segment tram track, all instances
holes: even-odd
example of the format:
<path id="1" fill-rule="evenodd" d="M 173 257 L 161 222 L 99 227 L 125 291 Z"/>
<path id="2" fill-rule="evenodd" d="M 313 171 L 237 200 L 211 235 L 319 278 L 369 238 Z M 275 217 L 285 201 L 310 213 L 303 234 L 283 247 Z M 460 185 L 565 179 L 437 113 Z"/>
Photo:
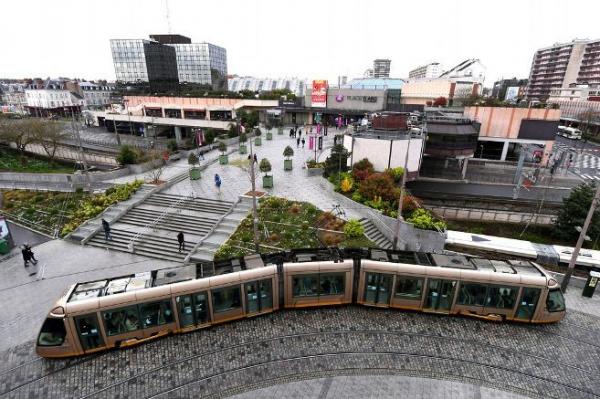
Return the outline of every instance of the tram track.
<path id="1" fill-rule="evenodd" d="M 96 396 L 111 389 L 128 384 L 149 375 L 172 369 L 184 363 L 205 357 L 212 356 L 220 352 L 231 351 L 248 347 L 272 344 L 277 341 L 307 338 L 317 341 L 319 336 L 328 335 L 339 337 L 337 341 L 346 342 L 352 334 L 364 334 L 402 337 L 406 339 L 425 339 L 432 342 L 448 342 L 445 346 L 452 347 L 457 343 L 464 345 L 475 345 L 493 352 L 508 353 L 512 356 L 525 356 L 542 363 L 552 363 L 569 370 L 591 376 L 596 376 L 600 373 L 599 369 L 588 369 L 550 357 L 551 353 L 542 355 L 531 352 L 526 352 L 505 346 L 491 344 L 482 340 L 473 342 L 466 338 L 456 337 L 461 327 L 460 320 L 464 318 L 443 318 L 447 320 L 455 320 L 457 325 L 439 326 L 437 327 L 448 327 L 455 331 L 453 336 L 410 331 L 359 328 L 342 330 L 336 330 L 314 331 L 315 326 L 310 324 L 310 320 L 299 317 L 301 327 L 314 330 L 312 331 L 279 335 L 257 340 L 248 340 L 227 346 L 220 346 L 216 349 L 200 352 L 193 355 L 174 358 L 165 363 L 134 374 L 127 373 L 131 376 L 115 382 L 81 396 L 87 398 Z M 36 359 L 26 362 L 0 373 L 0 380 L 5 381 L 4 376 L 16 373 L 27 366 L 37 363 L 41 365 L 42 370 L 33 373 L 33 378 L 7 388 L 0 392 L 0 396 L 15 394 L 26 387 L 41 384 L 58 376 L 77 366 L 85 366 L 100 357 L 113 355 L 125 351 L 114 351 L 110 352 L 94 354 L 81 358 L 51 361 L 44 359 Z M 600 346 L 592 343 L 552 331 L 548 331 L 545 326 L 512 325 L 546 335 L 552 335 L 562 339 L 599 348 Z M 423 315 L 406 313 L 406 317 L 400 325 L 404 324 L 410 329 L 412 322 Z M 58 362 L 63 363 L 57 368 L 53 368 L 46 372 L 42 368 L 45 363 L 52 365 Z M 412 356 L 433 356 L 410 352 L 404 354 Z M 585 328 L 574 323 L 565 323 L 576 328 Z M 31 374 L 31 369 L 24 369 L 22 374 Z M 131 350 L 144 350 L 147 344 Z M 460 361 L 467 361 L 459 358 L 445 358 Z M 168 338 L 174 340 L 181 339 L 180 336 Z M 564 385 L 561 381 L 554 381 L 555 384 Z M 165 340 L 155 341 L 157 346 Z M 594 392 L 590 391 L 586 393 L 597 396 Z M 468 319 L 468 323 L 478 323 Z M 404 353 L 403 352 L 387 352 L 381 353 Z M 196 335 L 202 332 L 191 332 Z M 432 319 L 424 321 L 432 323 Z M 386 320 L 380 320 L 381 325 Z M 245 321 L 251 322 L 252 318 Z M 283 316 L 282 321 L 287 320 Z"/>
<path id="2" fill-rule="evenodd" d="M 121 380 L 85 395 L 81 398 L 91 398 L 121 386 L 126 386 L 142 377 L 152 376 L 165 370 L 171 370 L 184 363 L 223 352 L 255 346 L 260 346 L 272 342 L 284 340 L 292 340 L 302 337 L 316 341 L 321 335 L 334 335 L 339 337 L 339 342 L 344 342 L 348 339 L 342 335 L 390 335 L 398 337 L 460 342 L 466 345 L 471 344 L 468 340 L 454 337 L 447 337 L 431 334 L 410 333 L 399 331 L 369 330 L 362 329 L 351 331 L 323 331 L 275 336 L 267 339 L 244 342 L 238 344 L 179 358 Z M 499 366 L 447 356 L 436 356 L 413 352 L 391 351 L 376 352 L 386 354 L 404 355 L 414 357 L 421 357 L 431 359 L 437 358 L 449 361 L 469 362 L 475 365 L 484 366 L 516 373 L 522 373 L 521 371 Z M 525 353 L 509 348 L 496 346 L 481 342 L 475 343 L 496 351 L 510 352 L 513 356 L 525 356 L 543 362 L 552 362 L 556 363 L 555 359 L 530 353 Z M 596 395 L 591 391 L 587 391 L 565 383 L 538 376 L 531 373 L 525 373 L 530 377 L 560 385 L 589 394 Z M 578 372 L 595 376 L 599 372 L 584 369 L 570 364 L 559 363 L 563 366 Z M 28 383 L 32 384 L 38 382 L 44 378 L 60 372 L 68 368 L 66 367 L 61 370 L 57 370 Z M 374 352 L 353 352 L 341 351 L 324 353 L 332 357 L 336 353 L 376 353 Z M 307 356 L 298 356 L 294 358 L 314 357 L 324 355 L 320 353 Z M 237 371 L 233 369 L 219 374 L 220 375 Z M 9 392 L 19 389 L 20 385 Z M 280 359 L 277 361 L 286 361 L 286 359 Z M 83 360 L 91 360 L 90 357 Z"/>

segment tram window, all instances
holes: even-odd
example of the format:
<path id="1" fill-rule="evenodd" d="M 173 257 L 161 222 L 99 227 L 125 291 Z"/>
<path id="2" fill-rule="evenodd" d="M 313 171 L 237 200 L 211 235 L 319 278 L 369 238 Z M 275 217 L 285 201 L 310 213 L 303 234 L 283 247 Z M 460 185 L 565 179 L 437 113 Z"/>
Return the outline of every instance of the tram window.
<path id="1" fill-rule="evenodd" d="M 129 306 L 131 307 L 121 308 L 103 312 L 103 317 L 106 331 L 108 336 L 112 336 L 138 330 L 140 328 L 139 323 L 139 316 L 137 306 Z"/>
<path id="2" fill-rule="evenodd" d="M 47 318 L 43 324 L 39 335 L 37 344 L 40 346 L 58 346 L 62 345 L 65 339 L 66 334 L 66 330 L 62 319 L 52 318 Z"/>
<path id="3" fill-rule="evenodd" d="M 488 291 L 485 306 L 494 308 L 503 309 L 513 309 L 519 289 L 518 287 L 503 286 L 491 285 L 488 287 Z"/>
<path id="4" fill-rule="evenodd" d="M 554 290 L 550 290 L 548 294 L 547 301 L 547 308 L 549 312 L 557 312 L 565 310 L 565 305 L 564 298 L 559 288 Z"/>
<path id="5" fill-rule="evenodd" d="M 423 279 L 421 278 L 404 277 L 398 276 L 396 286 L 395 296 L 402 299 L 415 300 L 420 300 L 422 293 Z"/>
<path id="6" fill-rule="evenodd" d="M 213 305 L 213 309 L 215 313 L 229 311 L 241 307 L 241 301 L 240 286 L 234 286 L 230 287 L 212 290 Z"/>
<path id="7" fill-rule="evenodd" d="M 462 305 L 477 306 L 484 306 L 485 301 L 487 292 L 487 286 L 482 284 L 472 283 L 461 283 L 460 293 L 458 300 L 458 304 Z"/>
<path id="8" fill-rule="evenodd" d="M 173 315 L 171 309 L 171 305 L 169 301 L 162 301 L 160 302 L 146 303 L 140 305 L 140 315 L 143 322 L 143 327 L 146 328 L 167 324 L 173 322 Z"/>
<path id="9" fill-rule="evenodd" d="M 344 293 L 345 279 L 344 273 L 336 273 L 334 274 L 325 274 L 319 276 L 320 282 L 320 295 L 341 295 Z"/>
<path id="10" fill-rule="evenodd" d="M 301 297 L 318 296 L 318 275 L 299 275 L 293 276 L 292 283 L 292 289 L 293 297 Z"/>

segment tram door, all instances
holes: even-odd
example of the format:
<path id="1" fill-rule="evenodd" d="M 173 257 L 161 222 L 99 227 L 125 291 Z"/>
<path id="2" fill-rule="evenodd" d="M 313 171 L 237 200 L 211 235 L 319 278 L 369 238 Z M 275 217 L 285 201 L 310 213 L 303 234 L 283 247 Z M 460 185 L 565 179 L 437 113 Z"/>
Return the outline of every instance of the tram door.
<path id="1" fill-rule="evenodd" d="M 270 309 L 273 307 L 272 280 L 270 279 L 250 282 L 245 284 L 246 304 L 247 313 L 255 313 Z"/>
<path id="2" fill-rule="evenodd" d="M 541 291 L 541 289 L 537 288 L 523 288 L 523 289 L 515 317 L 516 319 L 528 321 L 531 320 L 534 314 Z"/>
<path id="3" fill-rule="evenodd" d="M 424 309 L 440 312 L 449 312 L 450 308 L 451 308 L 457 281 L 454 280 L 428 279 L 428 289 Z"/>
<path id="4" fill-rule="evenodd" d="M 103 339 L 98 326 L 98 319 L 96 313 L 87 315 L 79 316 L 74 318 L 75 323 L 80 342 L 84 352 L 89 352 L 105 346 Z"/>
<path id="5" fill-rule="evenodd" d="M 181 328 L 189 327 L 189 326 L 205 324 L 209 321 L 208 306 L 208 299 L 206 291 L 193 294 L 180 296 L 176 298 L 179 314 L 179 319 Z"/>
<path id="6" fill-rule="evenodd" d="M 370 304 L 384 304 L 389 305 L 390 301 L 390 294 L 393 276 L 388 274 L 376 273 L 366 273 L 365 289 L 364 294 L 364 302 Z"/>

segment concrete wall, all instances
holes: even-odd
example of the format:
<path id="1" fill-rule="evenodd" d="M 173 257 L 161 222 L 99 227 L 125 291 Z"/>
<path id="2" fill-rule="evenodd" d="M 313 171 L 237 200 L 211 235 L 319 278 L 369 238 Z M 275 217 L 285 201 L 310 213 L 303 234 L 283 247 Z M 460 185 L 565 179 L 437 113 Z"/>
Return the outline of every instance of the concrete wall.
<path id="1" fill-rule="evenodd" d="M 559 121 L 562 112 L 558 109 L 544 109 L 522 108 L 498 107 L 486 107 L 472 106 L 470 107 L 465 107 L 464 115 L 481 123 L 480 133 L 479 137 L 510 138 L 517 139 L 521 125 L 521 120 L 526 119 L 546 120 Z"/>
<path id="2" fill-rule="evenodd" d="M 421 138 L 412 138 L 410 144 L 410 149 L 408 149 L 408 140 L 390 140 L 344 135 L 344 145 L 346 149 L 352 153 L 351 162 L 355 163 L 367 157 L 373 165 L 376 171 L 383 171 L 389 167 L 404 167 L 406 151 L 409 150 L 409 158 L 407 166 L 408 172 L 416 172 L 420 169 L 423 141 Z"/>

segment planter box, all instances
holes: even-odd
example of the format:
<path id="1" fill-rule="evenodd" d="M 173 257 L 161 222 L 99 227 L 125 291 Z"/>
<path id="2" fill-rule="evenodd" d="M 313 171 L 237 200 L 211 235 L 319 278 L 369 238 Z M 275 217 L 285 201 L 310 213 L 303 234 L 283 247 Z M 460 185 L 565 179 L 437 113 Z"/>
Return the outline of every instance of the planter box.
<path id="1" fill-rule="evenodd" d="M 278 127 L 277 132 L 278 135 L 283 135 L 284 131 L 283 127 Z"/>
<path id="2" fill-rule="evenodd" d="M 306 169 L 307 173 L 307 176 L 322 176 L 323 174 L 324 168 L 308 168 Z"/>
<path id="3" fill-rule="evenodd" d="M 197 180 L 201 178 L 201 171 L 199 167 L 192 167 L 189 172 L 190 180 Z"/>
<path id="4" fill-rule="evenodd" d="M 267 140 L 271 140 L 273 139 L 273 135 L 272 132 L 267 132 L 266 134 L 266 138 Z"/>
<path id="5" fill-rule="evenodd" d="M 285 159 L 284 162 L 284 170 L 292 170 L 292 159 Z"/>
<path id="6" fill-rule="evenodd" d="M 263 188 L 273 188 L 273 176 L 271 175 L 269 176 L 263 176 Z"/>
<path id="7" fill-rule="evenodd" d="M 260 137 L 256 137 L 254 140 L 254 142 L 256 146 L 260 146 L 262 145 L 262 141 Z"/>
<path id="8" fill-rule="evenodd" d="M 222 165 L 224 165 L 228 164 L 228 155 L 224 154 L 219 156 L 219 163 Z"/>
<path id="9" fill-rule="evenodd" d="M 246 144 L 240 144 L 239 147 L 239 153 L 242 154 L 247 154 L 248 151 L 247 146 Z"/>

